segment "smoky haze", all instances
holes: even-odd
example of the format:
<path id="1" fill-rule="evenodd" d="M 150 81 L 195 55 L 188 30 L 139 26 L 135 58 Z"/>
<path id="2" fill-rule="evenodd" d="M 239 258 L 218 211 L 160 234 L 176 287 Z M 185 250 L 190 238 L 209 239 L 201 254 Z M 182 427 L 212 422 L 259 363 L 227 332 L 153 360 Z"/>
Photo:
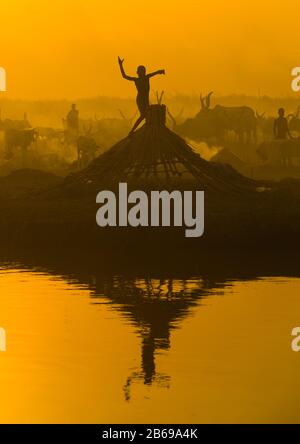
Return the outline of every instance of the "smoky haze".
<path id="1" fill-rule="evenodd" d="M 106 3 L 95 0 L 76 1 L 62 0 L 42 3 L 35 0 L 12 0 L 1 5 L 1 66 L 6 67 L 8 78 L 8 91 L 5 96 L 12 98 L 43 99 L 90 97 L 99 95 L 131 97 L 135 91 L 120 78 L 116 59 L 118 55 L 124 56 L 127 72 L 134 74 L 138 64 L 145 64 L 150 71 L 164 65 L 167 74 L 167 78 L 156 78 L 152 88 L 166 90 L 172 93 L 178 92 L 192 94 L 213 89 L 218 94 L 239 93 L 252 94 L 287 95 L 292 94 L 290 86 L 290 72 L 292 67 L 299 65 L 297 46 L 300 12 L 297 0 L 288 0 L 283 3 L 266 0 L 234 0 L 209 2 L 168 0 L 143 3 L 136 0 L 118 1 Z"/>

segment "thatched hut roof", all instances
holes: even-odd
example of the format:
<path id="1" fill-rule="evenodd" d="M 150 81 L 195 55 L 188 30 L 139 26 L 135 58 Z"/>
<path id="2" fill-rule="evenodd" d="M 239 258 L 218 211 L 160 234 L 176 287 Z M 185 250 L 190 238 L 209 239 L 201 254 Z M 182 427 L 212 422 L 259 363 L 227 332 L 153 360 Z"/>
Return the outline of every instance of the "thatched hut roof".
<path id="1" fill-rule="evenodd" d="M 228 165 L 217 164 L 208 162 L 203 159 L 179 136 L 166 127 L 166 107 L 162 105 L 152 105 L 149 110 L 145 125 L 130 136 L 123 139 L 93 161 L 83 170 L 67 177 L 63 186 L 72 189 L 84 190 L 112 188 L 120 182 L 126 182 L 130 185 L 142 188 L 155 187 L 157 189 L 163 187 L 167 189 L 171 187 L 184 188 L 188 185 L 203 190 L 233 191 L 254 190 L 256 186 L 255 182 L 242 176 Z"/>

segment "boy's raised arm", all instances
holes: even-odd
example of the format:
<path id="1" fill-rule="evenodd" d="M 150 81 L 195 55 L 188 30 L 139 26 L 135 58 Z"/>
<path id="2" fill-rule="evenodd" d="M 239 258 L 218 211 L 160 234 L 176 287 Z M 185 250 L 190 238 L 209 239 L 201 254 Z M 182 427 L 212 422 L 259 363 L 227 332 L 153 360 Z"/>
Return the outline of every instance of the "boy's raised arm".
<path id="1" fill-rule="evenodd" d="M 158 70 L 148 74 L 147 77 L 150 77 L 148 78 L 155 76 L 155 75 L 159 75 L 160 74 L 165 75 L 165 71 L 163 68 L 162 70 Z"/>
<path id="2" fill-rule="evenodd" d="M 123 65 L 124 61 L 124 59 L 122 59 L 119 57 L 118 56 L 118 61 L 121 73 L 123 78 L 130 81 L 134 81 L 135 79 L 135 77 L 128 76 L 125 72 Z"/>

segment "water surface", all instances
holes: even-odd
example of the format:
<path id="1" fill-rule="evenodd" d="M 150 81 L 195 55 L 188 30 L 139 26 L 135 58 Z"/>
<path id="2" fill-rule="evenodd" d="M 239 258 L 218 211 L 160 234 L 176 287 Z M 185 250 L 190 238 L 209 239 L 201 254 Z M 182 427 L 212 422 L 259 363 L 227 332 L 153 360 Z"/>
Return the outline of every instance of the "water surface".
<path id="1" fill-rule="evenodd" d="M 253 279 L 214 279 L 203 276 L 192 276 L 183 278 L 141 277 L 87 275 L 83 277 L 3 263 L 0 274 L 0 326 L 5 328 L 7 333 L 7 351 L 0 354 L 0 422 L 158 423 L 247 422 L 300 422 L 298 405 L 300 396 L 300 354 L 291 350 L 291 330 L 300 324 L 300 279 L 291 277 L 265 277 Z"/>

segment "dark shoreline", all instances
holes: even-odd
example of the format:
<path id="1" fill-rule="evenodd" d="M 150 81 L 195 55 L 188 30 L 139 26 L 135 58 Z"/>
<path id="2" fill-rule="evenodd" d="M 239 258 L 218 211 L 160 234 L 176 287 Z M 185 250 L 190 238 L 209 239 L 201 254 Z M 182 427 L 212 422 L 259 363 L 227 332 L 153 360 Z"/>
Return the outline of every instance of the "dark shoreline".
<path id="1" fill-rule="evenodd" d="M 106 187 L 101 188 L 96 184 L 86 187 L 72 177 L 64 181 L 41 171 L 23 170 L 7 178 L 0 197 L 0 239 L 1 251 L 17 256 L 21 253 L 42 253 L 46 256 L 53 250 L 57 253 L 71 251 L 73 256 L 96 257 L 101 254 L 113 263 L 146 262 L 152 263 L 177 262 L 183 257 L 188 257 L 197 262 L 199 257 L 215 256 L 240 255 L 245 256 L 274 255 L 274 261 L 277 255 L 293 256 L 298 253 L 300 245 L 300 180 L 289 179 L 279 182 L 267 182 L 261 183 L 245 179 L 233 170 L 225 168 L 224 173 L 228 183 L 237 182 L 241 187 L 227 188 L 224 181 L 224 188 L 205 188 L 200 181 L 193 184 L 181 181 L 182 190 L 196 189 L 205 191 L 205 234 L 199 238 L 185 238 L 185 228 L 152 228 L 99 228 L 96 223 L 96 213 L 99 206 L 96 202 L 96 194 L 103 189 L 114 189 Z M 219 171 L 220 166 L 207 166 L 208 170 Z M 257 192 L 257 187 L 265 187 L 265 191 Z M 129 189 L 144 189 L 140 186 L 132 188 L 132 183 Z M 154 189 L 167 189 L 166 185 L 162 188 L 158 186 Z"/>
<path id="2" fill-rule="evenodd" d="M 95 217 L 97 205 L 89 201 L 41 201 L 33 200 L 25 201 L 13 200 L 3 205 L 0 217 L 0 233 L 1 257 L 16 261 L 20 258 L 40 258 L 44 261 L 51 258 L 59 262 L 61 256 L 65 263 L 97 263 L 105 269 L 115 268 L 120 270 L 143 269 L 153 269 L 188 270 L 217 267 L 221 268 L 239 267 L 239 262 L 252 263 L 251 267 L 264 269 L 264 264 L 271 264 L 270 271 L 275 268 L 289 268 L 296 274 L 300 242 L 300 201 L 289 202 L 282 208 L 276 207 L 269 201 L 269 205 L 261 205 L 260 201 L 252 202 L 252 206 L 224 204 L 217 207 L 206 208 L 204 237 L 198 238 L 184 238 L 184 228 L 101 228 L 96 225 Z M 256 267 L 257 263 L 261 263 L 262 267 Z"/>
<path id="3" fill-rule="evenodd" d="M 92 250 L 100 248 L 107 249 L 119 247 L 121 250 L 129 247 L 139 250 L 161 248 L 205 249 L 242 248 L 254 249 L 258 248 L 269 249 L 277 248 L 290 249 L 298 249 L 300 241 L 300 199 L 292 196 L 281 201 L 271 197 L 253 200 L 245 199 L 241 196 L 240 200 L 209 202 L 209 197 L 205 210 L 205 231 L 203 236 L 199 238 L 186 238 L 184 233 L 185 227 L 179 228 L 166 227 L 156 228 L 109 227 L 101 228 L 97 226 L 95 218 L 99 205 L 89 200 L 76 200 L 72 199 L 58 200 L 44 200 L 38 199 L 2 201 L 2 209 L 0 217 L 0 244 L 15 248 L 27 248 L 33 247 L 48 248 L 55 242 L 58 247 L 68 248 L 72 247 L 85 248 Z"/>

